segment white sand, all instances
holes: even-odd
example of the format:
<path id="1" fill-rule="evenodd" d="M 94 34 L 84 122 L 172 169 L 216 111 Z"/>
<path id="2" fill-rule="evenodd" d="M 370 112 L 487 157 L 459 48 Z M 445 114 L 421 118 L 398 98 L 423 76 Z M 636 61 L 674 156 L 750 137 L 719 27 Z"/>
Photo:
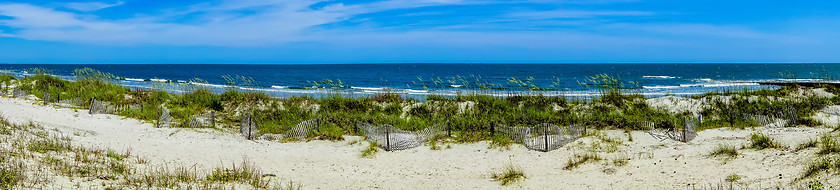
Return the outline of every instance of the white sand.
<path id="1" fill-rule="evenodd" d="M 737 174 L 743 177 L 735 186 L 758 188 L 791 185 L 792 180 L 802 173 L 805 163 L 814 158 L 815 148 L 798 152 L 773 149 L 760 151 L 748 149 L 739 150 L 741 155 L 733 159 L 709 157 L 709 153 L 720 144 L 739 146 L 747 145 L 749 136 L 754 131 L 721 129 L 701 131 L 696 139 L 689 143 L 656 140 L 643 132 L 632 132 L 634 141 L 629 142 L 625 133 L 618 131 L 604 131 L 607 136 L 620 139 L 625 143 L 615 151 L 597 153 L 606 160 L 586 164 L 571 170 L 562 169 L 575 153 L 589 153 L 595 137 L 586 137 L 555 151 L 547 152 L 530 151 L 517 144 L 509 150 L 488 149 L 488 143 L 451 144 L 451 148 L 436 151 L 424 146 L 405 151 L 387 152 L 381 151 L 372 159 L 360 158 L 360 151 L 368 147 L 366 142 L 349 145 L 349 141 L 361 139 L 348 136 L 345 142 L 316 141 L 297 143 L 284 143 L 264 141 L 249 141 L 234 135 L 233 130 L 195 129 L 159 129 L 148 123 L 112 115 L 90 115 L 84 110 L 38 106 L 32 101 L 0 97 L 0 114 L 15 123 L 35 122 L 49 128 L 55 128 L 72 137 L 78 145 L 124 150 L 130 148 L 133 154 L 145 157 L 153 163 L 166 163 L 170 166 L 196 166 L 200 168 L 208 168 L 226 164 L 239 163 L 244 157 L 267 173 L 276 174 L 281 181 L 291 180 L 307 189 L 492 189 L 501 188 L 552 189 L 682 189 L 691 186 L 699 188 L 720 184 L 728 175 Z M 825 128 L 789 128 L 777 129 L 759 128 L 755 131 L 763 132 L 791 147 L 830 130 Z M 504 187 L 489 178 L 491 172 L 498 171 L 509 163 L 521 167 L 528 179 L 513 185 Z M 630 158 L 627 165 L 617 166 L 612 163 L 615 158 Z M 835 175 L 830 181 L 840 185 Z"/>

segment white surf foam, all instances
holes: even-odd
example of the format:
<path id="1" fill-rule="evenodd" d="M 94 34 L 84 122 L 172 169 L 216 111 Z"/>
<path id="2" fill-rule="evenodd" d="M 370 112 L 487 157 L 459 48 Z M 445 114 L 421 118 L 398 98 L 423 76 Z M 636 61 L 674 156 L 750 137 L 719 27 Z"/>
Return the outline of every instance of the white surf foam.
<path id="1" fill-rule="evenodd" d="M 679 77 L 667 76 L 643 76 L 643 78 L 648 78 L 663 79 L 674 79 Z"/>

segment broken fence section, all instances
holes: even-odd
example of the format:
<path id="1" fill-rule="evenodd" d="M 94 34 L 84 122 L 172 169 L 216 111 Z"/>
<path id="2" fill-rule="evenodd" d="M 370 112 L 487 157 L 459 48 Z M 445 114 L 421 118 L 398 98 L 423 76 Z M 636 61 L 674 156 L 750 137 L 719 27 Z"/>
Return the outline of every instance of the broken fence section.
<path id="1" fill-rule="evenodd" d="M 13 91 L 13 97 L 18 98 L 25 98 L 29 96 L 29 93 L 26 91 L 16 88 Z"/>
<path id="2" fill-rule="evenodd" d="M 319 118 L 315 118 L 317 119 L 312 119 L 304 121 L 294 127 L 286 133 L 284 137 L 287 138 L 296 138 L 300 140 L 305 140 L 310 131 L 317 131 L 319 126 L 320 120 Z"/>
<path id="3" fill-rule="evenodd" d="M 794 127 L 798 125 L 798 116 L 795 109 L 791 107 L 789 107 L 770 115 L 754 114 L 735 112 L 730 112 L 730 124 L 734 123 L 733 118 L 745 120 L 754 121 L 761 126 L 778 127 Z"/>
<path id="4" fill-rule="evenodd" d="M 85 103 L 85 100 L 81 98 L 74 98 L 72 99 L 58 99 L 56 102 L 57 105 L 67 107 L 83 107 Z"/>
<path id="5" fill-rule="evenodd" d="M 387 151 L 398 150 L 404 150 L 421 146 L 423 142 L 430 140 L 439 135 L 451 135 L 449 122 L 441 123 L 416 132 L 399 129 L 387 124 L 378 126 L 374 126 L 368 123 L 362 122 L 357 122 L 357 127 L 366 137 L 368 141 L 375 143 L 381 148 Z"/>
<path id="6" fill-rule="evenodd" d="M 259 132 L 256 127 L 256 125 L 251 115 L 244 115 L 244 113 L 241 117 L 240 122 L 240 132 L 242 136 L 249 140 L 252 140 L 259 136 Z"/>
<path id="7" fill-rule="evenodd" d="M 656 126 L 656 123 L 647 121 L 642 121 L 640 122 L 642 126 L 648 128 L 648 134 L 657 139 L 661 140 L 671 139 L 676 141 L 685 142 L 689 142 L 694 139 L 697 135 L 696 130 L 699 126 L 701 122 L 701 116 L 696 117 L 685 117 L 682 119 L 675 122 L 676 127 L 664 128 L 660 128 Z"/>
<path id="8" fill-rule="evenodd" d="M 566 126 L 561 127 L 553 124 L 544 123 L 532 126 L 507 126 L 493 123 L 492 132 L 495 133 L 500 134 L 511 139 L 516 142 L 523 144 L 528 149 L 546 152 L 558 149 L 569 143 L 570 143 L 584 135 L 586 131 L 585 126 L 581 124 Z"/>
<path id="9" fill-rule="evenodd" d="M 96 100 L 95 98 L 91 98 L 91 103 L 89 109 L 89 114 L 118 114 L 126 111 L 133 110 L 139 110 L 141 106 L 137 105 L 111 105 L 110 103 L 103 101 Z"/>
<path id="10" fill-rule="evenodd" d="M 196 128 L 215 127 L 215 111 L 209 111 L 209 112 L 202 114 L 194 115 L 189 118 L 189 127 L 194 128 Z"/>

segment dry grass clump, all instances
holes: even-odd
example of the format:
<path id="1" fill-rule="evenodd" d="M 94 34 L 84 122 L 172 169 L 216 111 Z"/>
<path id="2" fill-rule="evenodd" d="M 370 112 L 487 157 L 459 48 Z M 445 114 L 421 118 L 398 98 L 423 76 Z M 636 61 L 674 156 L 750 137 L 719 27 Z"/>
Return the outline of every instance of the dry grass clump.
<path id="1" fill-rule="evenodd" d="M 709 154 L 712 156 L 726 156 L 730 158 L 733 158 L 739 155 L 739 154 L 736 148 L 733 147 L 728 145 L 722 145 L 723 144 L 720 145 Z"/>
<path id="2" fill-rule="evenodd" d="M 810 139 L 810 140 L 804 143 L 797 146 L 795 150 L 796 151 L 798 151 L 805 150 L 805 149 L 817 147 L 820 143 L 817 139 Z"/>
<path id="3" fill-rule="evenodd" d="M 517 167 L 512 164 L 508 164 L 501 172 L 494 172 L 490 175 L 495 181 L 499 181 L 503 185 L 508 185 L 510 184 L 527 178 L 521 168 Z"/>
<path id="4" fill-rule="evenodd" d="M 590 161 L 599 161 L 604 159 L 602 158 L 596 154 L 591 153 L 587 153 L 582 155 L 576 154 L 571 158 L 569 160 L 564 168 L 566 170 L 570 170 L 575 168 Z"/>
<path id="5" fill-rule="evenodd" d="M 840 169 L 840 161 L 837 160 L 839 159 L 833 158 L 823 157 L 813 161 L 807 165 L 802 175 L 799 179 L 802 179 L 807 178 L 820 173 L 823 172 L 831 170 L 836 170 Z"/>
<path id="6" fill-rule="evenodd" d="M 262 179 L 262 173 L 258 168 L 244 160 L 239 166 L 234 164 L 231 168 L 218 168 L 214 169 L 211 173 L 206 176 L 205 180 L 211 182 L 222 182 L 220 183 L 239 182 L 249 184 L 253 186 L 253 187 L 264 188 L 268 186 L 268 182 L 263 180 Z"/>
<path id="7" fill-rule="evenodd" d="M 832 137 L 830 136 L 825 136 L 821 137 L 821 143 L 822 145 L 817 153 L 819 155 L 823 155 L 835 153 L 840 153 L 840 143 Z"/>

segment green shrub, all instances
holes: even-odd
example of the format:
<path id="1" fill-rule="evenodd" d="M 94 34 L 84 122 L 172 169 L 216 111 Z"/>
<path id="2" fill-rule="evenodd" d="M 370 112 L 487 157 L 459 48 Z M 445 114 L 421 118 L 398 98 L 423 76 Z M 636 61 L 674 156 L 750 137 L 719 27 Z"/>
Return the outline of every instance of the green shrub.
<path id="1" fill-rule="evenodd" d="M 207 90 L 203 89 L 199 89 L 187 94 L 183 94 L 178 101 L 178 104 L 185 107 L 192 106 L 198 106 L 202 108 L 210 109 L 222 112 L 223 108 L 220 97 Z"/>
<path id="2" fill-rule="evenodd" d="M 368 98 L 372 101 L 379 102 L 400 102 L 404 100 L 399 94 L 395 93 L 379 93 L 375 95 Z"/>
<path id="3" fill-rule="evenodd" d="M 750 148 L 761 150 L 769 148 L 784 148 L 783 146 L 769 137 L 763 134 L 757 133 L 753 133 L 750 138 L 751 142 Z"/>

